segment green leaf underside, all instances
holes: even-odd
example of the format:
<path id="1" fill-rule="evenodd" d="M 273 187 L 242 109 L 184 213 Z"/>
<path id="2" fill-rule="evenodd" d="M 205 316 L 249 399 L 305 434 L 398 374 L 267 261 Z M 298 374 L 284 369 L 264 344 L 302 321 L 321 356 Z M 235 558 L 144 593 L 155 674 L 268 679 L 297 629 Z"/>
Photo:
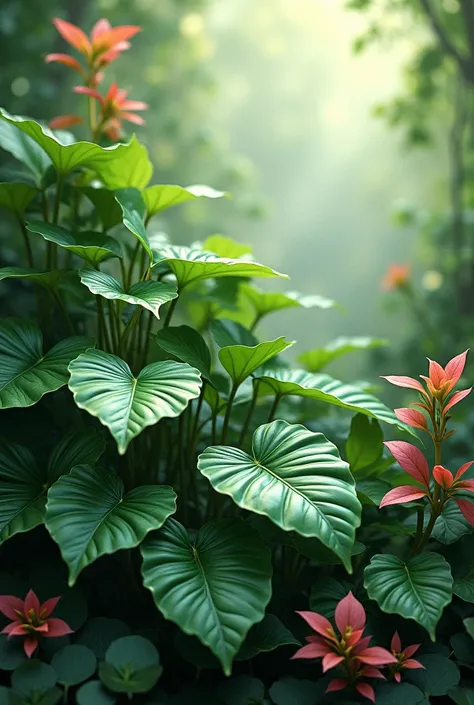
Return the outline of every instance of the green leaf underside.
<path id="1" fill-rule="evenodd" d="M 291 395 L 309 398 L 367 415 L 380 421 L 394 425 L 403 430 L 415 435 L 412 429 L 397 418 L 393 411 L 386 406 L 375 397 L 362 391 L 356 387 L 344 383 L 325 374 L 314 374 L 301 370 L 282 368 L 277 368 L 270 370 L 266 370 L 259 378 L 259 394 L 266 395 Z"/>
<path id="2" fill-rule="evenodd" d="M 98 295 L 110 300 L 119 300 L 132 305 L 139 305 L 152 313 L 159 319 L 159 310 L 162 304 L 166 303 L 178 296 L 177 290 L 174 285 L 162 282 L 150 281 L 143 281 L 133 284 L 127 293 L 119 281 L 109 274 L 92 269 L 84 268 L 79 271 L 80 280 L 94 295 Z"/>
<path id="3" fill-rule="evenodd" d="M 157 344 L 167 353 L 176 357 L 180 360 L 199 370 L 206 379 L 210 380 L 211 376 L 211 357 L 209 349 L 203 337 L 194 329 L 185 325 L 180 326 L 164 328 L 157 332 L 156 337 Z"/>
<path id="4" fill-rule="evenodd" d="M 271 594 L 271 554 L 253 529 L 239 519 L 213 521 L 205 525 L 198 531 L 196 540 L 192 544 L 184 527 L 174 520 L 169 520 L 159 532 L 148 537 L 141 547 L 143 558 L 142 572 L 145 586 L 152 592 L 156 605 L 166 618 L 172 620 L 187 634 L 197 636 L 204 645 L 208 646 L 221 662 L 226 675 L 230 675 L 232 660 L 242 644 L 251 626 L 261 621 Z"/>
<path id="5" fill-rule="evenodd" d="M 337 448 L 320 433 L 313 433 L 301 425 L 292 425 L 282 420 L 277 420 L 257 428 L 253 438 L 251 456 L 237 448 L 218 446 L 209 447 L 199 456 L 198 467 L 202 474 L 207 477 L 216 491 L 229 495 L 238 506 L 266 516 L 285 531 L 295 531 L 303 536 L 317 538 L 341 559 L 347 570 L 351 570 L 351 552 L 355 537 L 355 530 L 360 524 L 361 507 L 356 495 L 354 483 L 347 464 L 341 460 Z"/>
<path id="6" fill-rule="evenodd" d="M 128 188 L 115 191 L 115 197 L 122 210 L 123 216 L 123 224 L 138 240 L 148 255 L 150 266 L 153 260 L 153 253 L 147 235 L 145 223 L 146 208 L 142 195 L 138 189 L 134 188 Z"/>
<path id="7" fill-rule="evenodd" d="M 280 273 L 266 266 L 253 262 L 235 259 L 220 258 L 213 253 L 182 246 L 168 246 L 154 252 L 153 265 L 166 261 L 175 275 L 178 282 L 178 288 L 182 289 L 192 283 L 211 278 L 231 276 L 248 277 L 278 277 L 289 278 L 284 274 Z"/>
<path id="8" fill-rule="evenodd" d="M 248 377 L 269 360 L 293 345 L 293 341 L 287 341 L 283 336 L 272 341 L 268 341 L 260 343 L 253 347 L 249 347 L 244 345 L 235 345 L 224 347 L 219 350 L 219 359 L 223 367 L 227 371 L 235 385 L 239 385 Z"/>
<path id="9" fill-rule="evenodd" d="M 57 289 L 65 282 L 71 279 L 76 274 L 71 270 L 66 270 L 40 271 L 35 269 L 12 266 L 6 267 L 0 269 L 0 281 L 7 279 L 21 279 L 28 280 L 39 286 L 48 289 Z"/>
<path id="10" fill-rule="evenodd" d="M 45 394 L 55 391 L 66 384 L 69 376 L 68 371 L 68 364 L 92 344 L 84 337 L 72 337 L 61 341 L 44 355 L 42 348 L 42 335 L 40 330 L 33 322 L 17 319 L 5 319 L 0 322 L 0 408 L 25 407 L 33 405 Z"/>
<path id="11" fill-rule="evenodd" d="M 198 371 L 186 364 L 169 361 L 152 363 L 141 370 L 137 377 L 133 375 L 128 365 L 118 357 L 101 351 L 92 350 L 81 355 L 71 363 L 69 387 L 73 393 L 76 405 L 97 417 L 102 424 L 108 427 L 116 441 L 120 455 L 124 454 L 130 441 L 146 427 L 157 423 L 161 418 L 179 416 L 190 400 L 199 396 L 202 382 Z"/>
<path id="12" fill-rule="evenodd" d="M 85 167 L 93 170 L 104 180 L 109 188 L 119 188 L 124 185 L 123 180 L 119 175 L 124 168 L 126 162 L 133 160 L 136 172 L 141 171 L 139 180 L 141 185 L 137 184 L 132 184 L 140 188 L 147 184 L 143 182 L 146 174 L 148 181 L 151 176 L 151 165 L 146 165 L 147 158 L 146 151 L 133 137 L 129 144 L 119 144 L 109 147 L 104 147 L 88 142 L 76 142 L 72 144 L 62 144 L 50 130 L 31 120 L 18 116 L 12 116 L 0 109 L 0 120 L 5 121 L 34 141 L 48 157 L 39 156 L 37 146 L 35 149 L 34 162 L 28 157 L 26 162 L 24 158 L 27 149 L 18 149 L 18 138 L 10 136 L 10 149 L 5 145 L 5 141 L 0 137 L 0 144 L 31 168 L 38 177 L 42 176 L 51 162 L 60 174 L 66 174 L 80 167 Z M 11 144 L 11 139 L 16 139 L 15 144 Z M 131 178 L 127 173 L 127 181 Z"/>
<path id="13" fill-rule="evenodd" d="M 144 486 L 138 487 L 125 494 L 123 483 L 117 475 L 85 465 L 74 467 L 70 474 L 62 476 L 49 490 L 46 512 L 46 527 L 59 547 L 64 560 L 69 568 L 69 584 L 73 585 L 82 570 L 103 555 L 138 546 L 149 531 L 160 528 L 164 522 L 176 509 L 176 495 L 170 486 Z"/>
<path id="14" fill-rule="evenodd" d="M 90 232 L 85 232 L 78 234 L 73 233 L 60 226 L 42 222 L 29 222 L 26 227 L 30 232 L 40 234 L 47 242 L 52 242 L 66 250 L 71 252 L 76 255 L 94 265 L 98 264 L 103 261 L 115 257 L 123 257 L 119 243 L 112 238 L 102 233 Z"/>
<path id="15" fill-rule="evenodd" d="M 38 190 L 27 184 L 21 183 L 0 183 L 0 207 L 3 207 L 17 214 L 23 213 L 36 195 Z"/>
<path id="16" fill-rule="evenodd" d="M 340 337 L 333 341 L 325 347 L 307 351 L 299 355 L 296 359 L 310 372 L 318 372 L 324 367 L 336 359 L 347 354 L 361 350 L 366 350 L 388 345 L 388 341 L 383 339 L 364 337 L 356 337 L 352 338 Z"/>
<path id="17" fill-rule="evenodd" d="M 364 584 L 370 598 L 375 600 L 384 612 L 398 614 L 407 619 L 413 619 L 427 630 L 432 640 L 435 641 L 435 629 L 444 608 L 452 600 L 452 578 L 449 564 L 441 555 L 434 553 L 425 553 L 413 557 L 406 563 L 394 555 L 382 554 L 374 556 L 365 570 Z"/>
<path id="18" fill-rule="evenodd" d="M 198 185 L 186 187 L 182 187 L 177 185 L 165 185 L 157 184 L 144 190 L 142 195 L 145 203 L 147 216 L 150 217 L 164 210 L 180 204 L 201 198 L 205 198 L 214 199 L 223 197 L 227 195 L 225 192 L 217 191 L 210 187 L 203 185 Z"/>

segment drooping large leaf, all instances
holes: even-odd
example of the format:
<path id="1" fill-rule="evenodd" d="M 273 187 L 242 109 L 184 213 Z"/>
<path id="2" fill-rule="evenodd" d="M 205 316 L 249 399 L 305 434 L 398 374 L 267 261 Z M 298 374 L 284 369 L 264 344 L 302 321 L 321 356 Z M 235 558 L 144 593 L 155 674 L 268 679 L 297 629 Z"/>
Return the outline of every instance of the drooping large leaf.
<path id="1" fill-rule="evenodd" d="M 176 287 L 170 283 L 146 280 L 135 283 L 130 287 L 129 291 L 125 291 L 121 283 L 111 275 L 94 269 L 86 268 L 79 270 L 80 281 L 94 294 L 112 300 L 120 300 L 133 305 L 138 305 L 148 310 L 159 319 L 159 310 L 162 304 L 166 303 L 178 296 Z"/>
<path id="2" fill-rule="evenodd" d="M 119 144 L 109 147 L 104 147 L 88 142 L 76 142 L 72 144 L 62 144 L 52 131 L 33 121 L 20 116 L 12 116 L 0 109 L 0 120 L 4 121 L 33 140 L 50 159 L 46 159 L 36 148 L 32 159 L 28 152 L 31 142 L 25 142 L 10 131 L 7 140 L 0 139 L 0 144 L 33 170 L 37 176 L 42 176 L 51 162 L 59 173 L 64 175 L 80 167 L 85 167 L 96 171 L 109 188 L 122 188 L 125 176 L 129 182 L 131 178 L 129 167 L 133 164 L 134 172 L 141 175 L 138 181 L 143 182 L 146 173 L 148 181 L 152 172 L 145 149 L 133 138 L 129 144 Z M 133 186 L 142 187 L 146 184 L 134 183 Z"/>
<path id="3" fill-rule="evenodd" d="M 47 473 L 46 468 L 40 469 L 32 453 L 26 448 L 15 443 L 0 443 L 0 541 L 4 541 L 17 533 L 28 531 L 43 522 L 45 502 L 45 487 L 47 487 Z"/>
<path id="4" fill-rule="evenodd" d="M 384 339 L 373 338 L 369 337 L 357 337 L 351 338 L 341 337 L 336 339 L 324 347 L 304 352 L 296 358 L 309 372 L 318 372 L 324 367 L 334 360 L 340 357 L 355 351 L 375 348 L 388 345 L 388 341 Z"/>
<path id="5" fill-rule="evenodd" d="M 428 631 L 432 640 L 435 641 L 435 630 L 444 608 L 452 599 L 452 579 L 450 566 L 440 554 L 431 552 L 417 555 L 409 559 L 406 563 L 395 555 L 385 554 L 374 555 L 364 572 L 364 584 L 370 598 L 375 600 L 384 612 L 398 614 L 407 619 L 413 619 Z"/>
<path id="6" fill-rule="evenodd" d="M 69 385 L 77 405 L 99 419 L 101 423 L 108 427 L 116 441 L 120 455 L 124 454 L 130 441 L 146 427 L 157 423 L 161 418 L 179 416 L 190 400 L 200 395 L 201 379 L 198 371 L 186 364 L 169 361 L 152 363 L 141 370 L 137 377 L 133 375 L 128 365 L 118 357 L 98 350 L 92 350 L 81 355 L 71 363 L 69 370 L 71 374 Z"/>
<path id="7" fill-rule="evenodd" d="M 354 411 L 359 412 L 383 422 L 395 425 L 399 428 L 416 436 L 410 427 L 400 421 L 393 412 L 375 397 L 362 391 L 356 387 L 344 383 L 325 374 L 312 374 L 303 370 L 287 368 L 276 368 L 271 370 L 266 369 L 259 378 L 259 394 L 264 395 L 297 396 L 309 398 Z"/>
<path id="8" fill-rule="evenodd" d="M 46 527 L 58 545 L 62 555 L 69 568 L 69 584 L 73 585 L 81 571 L 102 555 L 138 546 L 148 532 L 160 528 L 165 521 L 176 509 L 176 495 L 170 486 L 139 486 L 125 494 L 123 483 L 116 474 L 103 470 L 98 470 L 86 465 L 77 466 L 67 475 L 62 476 L 49 490 L 46 511 Z"/>
<path id="9" fill-rule="evenodd" d="M 351 468 L 352 473 L 360 472 L 364 471 L 368 472 L 370 468 L 375 466 L 382 456 L 384 448 L 383 443 L 383 433 L 376 419 L 372 419 L 360 413 L 352 419 L 350 431 L 345 447 L 346 455 Z"/>
<path id="10" fill-rule="evenodd" d="M 66 384 L 68 380 L 68 364 L 91 345 L 90 341 L 83 337 L 72 337 L 61 341 L 45 354 L 43 350 L 42 332 L 34 322 L 18 319 L 3 319 L 0 323 L 0 408 L 25 407 L 35 404 L 44 394 L 55 391 Z"/>
<path id="11" fill-rule="evenodd" d="M 208 186 L 202 185 L 196 185 L 187 187 L 183 187 L 176 185 L 166 185 L 158 184 L 147 188 L 143 192 L 143 199 L 145 203 L 147 216 L 149 218 L 162 211 L 169 208 L 183 203 L 201 198 L 207 198 L 214 199 L 223 197 L 229 195 L 224 192 L 218 191 Z"/>
<path id="12" fill-rule="evenodd" d="M 92 232 L 82 232 L 79 234 L 75 234 L 60 226 L 43 222 L 28 222 L 27 227 L 28 231 L 41 235 L 46 241 L 54 243 L 62 248 L 75 254 L 88 262 L 94 266 L 107 259 L 118 257 L 122 257 L 122 253 L 121 248 L 118 242 L 112 238 L 102 233 Z"/>
<path id="13" fill-rule="evenodd" d="M 214 235 L 207 237 L 203 244 L 203 249 L 212 252 L 220 257 L 236 259 L 252 253 L 252 247 L 237 242 L 231 238 L 220 235 Z"/>
<path id="14" fill-rule="evenodd" d="M 205 341 L 197 331 L 188 326 L 182 325 L 182 326 L 163 328 L 156 333 L 156 340 L 159 346 L 166 352 L 176 357 L 180 360 L 198 369 L 205 378 L 209 380 L 211 377 L 211 357 L 210 352 Z"/>
<path id="15" fill-rule="evenodd" d="M 66 283 L 77 277 L 76 273 L 72 270 L 64 270 L 66 269 L 47 271 L 40 271 L 35 269 L 12 266 L 6 267 L 0 269 L 0 281 L 7 279 L 23 279 L 49 290 L 56 290 Z"/>
<path id="16" fill-rule="evenodd" d="M 235 345 L 224 347 L 219 350 L 219 360 L 232 379 L 234 385 L 239 385 L 248 377 L 269 360 L 293 345 L 295 341 L 287 341 L 283 336 L 272 341 L 268 341 L 260 343 L 253 347 L 249 347 L 244 345 Z"/>
<path id="17" fill-rule="evenodd" d="M 332 308 L 337 305 L 334 301 L 318 295 L 303 295 L 296 292 L 280 293 L 282 292 L 266 292 L 251 284 L 243 284 L 240 290 L 242 297 L 248 301 L 254 310 L 256 315 L 259 319 L 270 313 L 289 308 L 297 307 L 300 308 L 315 308 L 325 309 Z"/>
<path id="18" fill-rule="evenodd" d="M 201 527 L 195 540 L 191 541 L 185 528 L 174 520 L 169 520 L 161 530 L 147 538 L 141 547 L 143 558 L 142 572 L 145 586 L 152 592 L 156 605 L 166 618 L 173 621 L 187 634 L 197 636 L 203 644 L 207 645 L 220 660 L 225 673 L 229 676 L 233 658 L 241 646 L 250 627 L 263 619 L 266 606 L 271 596 L 271 553 L 254 530 L 240 519 L 214 521 Z"/>
<path id="19" fill-rule="evenodd" d="M 214 253 L 182 246 L 169 246 L 154 252 L 154 265 L 166 261 L 177 279 L 180 290 L 192 283 L 211 278 L 231 276 L 246 277 L 278 277 L 289 278 L 284 274 L 280 273 L 266 266 L 253 262 L 236 259 L 231 259 L 218 257 Z"/>
<path id="20" fill-rule="evenodd" d="M 229 495 L 238 506 L 268 517 L 278 526 L 287 531 L 295 531 L 304 536 L 317 538 L 340 558 L 347 570 L 351 570 L 351 552 L 356 530 L 360 523 L 361 506 L 357 498 L 353 479 L 349 471 L 349 466 L 340 458 L 337 448 L 321 434 L 311 432 L 302 425 L 292 425 L 281 419 L 259 427 L 254 433 L 250 455 L 237 448 L 222 446 L 209 447 L 198 458 L 198 468 L 218 492 Z"/>
<path id="21" fill-rule="evenodd" d="M 116 190 L 115 197 L 122 210 L 123 216 L 123 223 L 128 230 L 137 238 L 148 255 L 150 266 L 153 260 L 153 253 L 147 235 L 145 223 L 146 207 L 141 192 L 135 188 Z"/>
<path id="22" fill-rule="evenodd" d="M 24 183 L 0 183 L 0 207 L 3 207 L 17 214 L 23 213 L 37 193 L 36 189 L 29 185 Z"/>

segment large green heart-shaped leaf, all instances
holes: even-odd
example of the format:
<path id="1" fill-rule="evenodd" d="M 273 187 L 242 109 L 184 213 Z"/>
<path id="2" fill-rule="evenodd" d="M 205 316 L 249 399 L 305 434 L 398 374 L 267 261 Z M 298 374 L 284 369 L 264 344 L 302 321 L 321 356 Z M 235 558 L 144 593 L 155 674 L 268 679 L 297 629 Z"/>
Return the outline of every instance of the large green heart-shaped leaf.
<path id="1" fill-rule="evenodd" d="M 77 405 L 99 419 L 101 423 L 108 427 L 117 443 L 119 454 L 124 454 L 131 440 L 146 427 L 154 424 L 164 417 L 176 417 L 182 413 L 190 400 L 199 396 L 202 382 L 198 371 L 186 364 L 169 361 L 153 363 L 147 366 L 135 377 L 126 363 L 118 357 L 98 350 L 92 350 L 81 355 L 71 363 L 69 370 L 71 374 L 69 385 Z"/>
<path id="2" fill-rule="evenodd" d="M 380 426 L 376 420 L 359 413 L 352 419 L 350 431 L 345 447 L 346 454 L 352 473 L 361 472 L 365 471 L 366 474 L 370 474 L 371 469 L 376 467 L 383 453 L 384 448 L 383 441 L 383 434 Z"/>
<path id="3" fill-rule="evenodd" d="M 168 246 L 154 252 L 154 265 L 166 261 L 176 277 L 180 291 L 191 283 L 211 278 L 232 276 L 245 277 L 278 277 L 289 278 L 284 274 L 280 273 L 268 267 L 252 261 L 217 257 L 214 253 L 182 246 Z"/>
<path id="4" fill-rule="evenodd" d="M 464 535 L 472 533 L 472 526 L 462 514 L 455 502 L 451 501 L 445 505 L 442 512 L 438 517 L 432 531 L 432 537 L 441 543 L 450 545 L 455 542 Z M 428 516 L 425 520 L 428 521 Z"/>
<path id="5" fill-rule="evenodd" d="M 259 381 L 259 395 L 297 396 L 309 398 L 354 411 L 359 412 L 383 422 L 395 425 L 399 428 L 412 434 L 416 435 L 410 427 L 400 421 L 393 412 L 375 397 L 362 391 L 356 387 L 346 384 L 325 374 L 312 374 L 303 370 L 287 368 L 277 368 L 273 369 L 265 369 L 262 375 L 258 377 Z"/>
<path id="6" fill-rule="evenodd" d="M 80 167 L 86 167 L 97 172 L 109 188 L 118 188 L 123 187 L 124 176 L 119 177 L 121 172 L 126 172 L 126 167 L 133 163 L 135 172 L 141 171 L 139 182 L 143 181 L 145 172 L 151 176 L 151 169 L 147 168 L 149 163 L 146 152 L 138 143 L 134 137 L 129 144 L 119 144 L 109 147 L 104 147 L 88 142 L 76 142 L 72 144 L 62 144 L 54 133 L 38 123 L 20 116 L 12 116 L 0 109 L 0 120 L 5 121 L 34 141 L 49 158 L 39 157 L 36 149 L 33 160 L 26 154 L 27 149 L 23 141 L 10 137 L 7 145 L 0 137 L 0 144 L 31 168 L 33 166 L 37 176 L 43 175 L 51 161 L 58 173 L 64 175 Z M 128 181 L 131 176 L 127 173 Z M 139 187 L 138 183 L 133 185 Z"/>
<path id="7" fill-rule="evenodd" d="M 17 214 L 23 213 L 33 199 L 37 195 L 37 190 L 28 184 L 20 183 L 0 183 L 0 207 L 3 207 Z"/>
<path id="8" fill-rule="evenodd" d="M 144 200 L 140 191 L 135 188 L 116 190 L 115 197 L 122 210 L 123 216 L 123 223 L 128 230 L 137 238 L 148 255 L 150 266 L 153 260 L 153 253 L 147 235 L 145 223 L 146 209 Z"/>
<path id="9" fill-rule="evenodd" d="M 72 270 L 67 270 L 39 271 L 35 269 L 12 266 L 6 267 L 0 269 L 0 281 L 7 279 L 22 279 L 30 281 L 35 284 L 49 290 L 57 290 L 63 284 L 76 277 L 76 273 Z"/>
<path id="10" fill-rule="evenodd" d="M 85 464 L 93 466 L 101 456 L 105 449 L 105 441 L 103 432 L 99 429 L 85 428 L 86 429 L 73 430 L 63 436 L 53 450 L 49 459 L 47 470 L 48 483 L 51 485 L 61 476 L 70 472 L 74 466 Z"/>
<path id="11" fill-rule="evenodd" d="M 176 509 L 176 495 L 170 486 L 140 486 L 125 494 L 123 483 L 117 475 L 104 470 L 98 470 L 86 465 L 74 467 L 70 474 L 62 476 L 48 491 L 45 523 L 49 532 L 58 545 L 64 560 L 69 568 L 69 584 L 73 585 L 82 570 L 103 555 L 138 546 L 148 532 L 159 528 Z"/>
<path id="12" fill-rule="evenodd" d="M 85 337 L 71 337 L 60 342 L 47 353 L 43 352 L 42 334 L 37 325 L 29 321 L 17 319 L 5 319 L 0 322 L 0 408 L 25 407 L 33 405 L 45 394 L 55 391 L 66 384 L 69 376 L 68 365 L 82 352 L 92 345 Z"/>
<path id="13" fill-rule="evenodd" d="M 27 230 L 33 233 L 40 234 L 46 241 L 54 243 L 62 248 L 75 254 L 88 262 L 94 266 L 107 259 L 115 257 L 121 258 L 122 254 L 121 248 L 118 242 L 112 238 L 102 233 L 90 232 L 82 232 L 79 234 L 74 234 L 62 227 L 44 222 L 29 222 L 27 225 Z"/>
<path id="14" fill-rule="evenodd" d="M 209 186 L 201 185 L 196 185 L 187 187 L 183 187 L 176 185 L 166 185 L 158 184 L 147 188 L 143 192 L 143 199 L 145 203 L 147 216 L 149 218 L 162 211 L 169 208 L 183 203 L 201 198 L 207 198 L 214 199 L 229 195 L 224 192 L 215 190 Z"/>
<path id="15" fill-rule="evenodd" d="M 169 520 L 159 532 L 148 537 L 141 547 L 143 558 L 142 572 L 145 586 L 152 592 L 156 605 L 166 618 L 175 622 L 187 634 L 197 636 L 221 661 L 225 673 L 229 676 L 233 657 L 238 651 L 252 625 L 262 620 L 266 606 L 271 596 L 271 553 L 254 530 L 240 519 L 214 521 L 205 525 L 198 531 L 195 541 L 191 541 L 185 528 L 174 520 Z"/>
<path id="16" fill-rule="evenodd" d="M 127 188 L 132 188 L 143 189 L 149 182 L 153 173 L 153 166 L 149 158 L 146 147 L 138 141 L 134 135 L 129 143 L 120 146 L 126 147 L 126 150 L 121 151 L 118 158 L 112 160 L 108 159 L 99 164 L 97 163 L 92 167 L 106 186 L 112 190 L 117 190 Z"/>
<path id="17" fill-rule="evenodd" d="M 260 343 L 253 347 L 241 345 L 235 345 L 224 347 L 219 350 L 219 360 L 232 379 L 235 386 L 239 385 L 259 368 L 269 360 L 294 344 L 294 341 L 287 341 L 283 336 L 272 341 L 268 341 Z"/>
<path id="18" fill-rule="evenodd" d="M 182 326 L 163 328 L 156 333 L 156 340 L 159 346 L 166 352 L 176 357 L 180 360 L 198 369 L 205 378 L 210 380 L 211 376 L 211 355 L 206 343 L 201 335 L 194 329 L 188 326 L 182 325 Z"/>
<path id="19" fill-rule="evenodd" d="M 161 305 L 178 297 L 176 286 L 168 283 L 147 280 L 134 283 L 127 292 L 120 282 L 109 274 L 93 269 L 85 268 L 78 271 L 81 281 L 93 294 L 112 300 L 116 299 L 132 305 L 138 305 L 148 310 L 159 319 L 159 310 Z"/>
<path id="20" fill-rule="evenodd" d="M 388 341 L 384 339 L 373 338 L 369 337 L 356 337 L 352 338 L 340 337 L 330 343 L 323 348 L 319 348 L 305 352 L 299 355 L 297 359 L 309 372 L 318 372 L 324 367 L 334 360 L 340 357 L 355 351 L 375 348 L 388 345 Z"/>
<path id="21" fill-rule="evenodd" d="M 236 259 L 252 253 L 252 247 L 239 243 L 228 237 L 220 235 L 214 235 L 207 237 L 203 244 L 203 249 L 214 253 L 220 257 Z"/>
<path id="22" fill-rule="evenodd" d="M 452 599 L 452 579 L 450 566 L 442 556 L 436 553 L 427 553 L 413 556 L 406 563 L 396 556 L 388 554 L 379 554 L 374 556 L 364 572 L 364 584 L 370 598 L 376 601 L 384 612 L 398 614 L 407 619 L 413 619 L 427 630 L 432 640 L 435 641 L 435 630 L 444 608 Z"/>
<path id="23" fill-rule="evenodd" d="M 313 433 L 301 425 L 292 425 L 281 419 L 259 427 L 254 433 L 250 455 L 237 448 L 222 446 L 209 447 L 198 457 L 198 468 L 218 492 L 229 495 L 238 506 L 268 517 L 278 526 L 287 531 L 295 531 L 304 536 L 317 538 L 341 559 L 347 570 L 351 571 L 351 552 L 355 537 L 355 529 L 360 525 L 361 507 L 357 498 L 353 479 L 350 473 L 348 464 L 340 458 L 337 448 L 320 433 Z"/>

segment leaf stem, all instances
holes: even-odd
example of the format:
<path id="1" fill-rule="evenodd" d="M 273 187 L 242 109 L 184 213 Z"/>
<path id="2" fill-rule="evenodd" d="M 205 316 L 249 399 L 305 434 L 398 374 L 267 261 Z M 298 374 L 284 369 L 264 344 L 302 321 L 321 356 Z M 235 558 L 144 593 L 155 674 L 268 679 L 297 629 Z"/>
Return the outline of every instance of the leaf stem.
<path id="1" fill-rule="evenodd" d="M 281 396 L 280 394 L 276 394 L 272 405 L 269 414 L 268 418 L 267 423 L 270 423 L 274 418 L 278 407 L 281 400 Z"/>
<path id="2" fill-rule="evenodd" d="M 235 398 L 238 389 L 238 385 L 233 384 L 232 388 L 228 398 L 226 410 L 224 418 L 222 431 L 221 442 L 224 445 L 226 441 L 230 419 L 232 408 L 233 402 Z"/>
<path id="3" fill-rule="evenodd" d="M 178 301 L 179 296 L 171 301 L 167 311 L 167 313 L 163 323 L 163 328 L 165 328 L 169 327 L 170 323 L 172 317 Z"/>
<path id="4" fill-rule="evenodd" d="M 54 298 L 57 303 L 60 310 L 62 314 L 69 331 L 72 336 L 76 335 L 75 328 L 67 308 L 64 302 L 59 293 L 55 291 L 54 294 Z"/>
<path id="5" fill-rule="evenodd" d="M 24 222 L 22 218 L 18 215 L 17 217 L 21 230 L 24 241 L 28 265 L 30 268 L 34 268 L 34 259 L 29 234 L 27 230 Z"/>
<path id="6" fill-rule="evenodd" d="M 107 351 L 111 351 L 111 345 L 109 335 L 105 318 L 104 309 L 101 295 L 96 295 L 96 299 L 98 318 L 99 341 L 99 345 L 102 345 Z"/>
<path id="7" fill-rule="evenodd" d="M 258 393 L 259 381 L 254 379 L 253 389 L 253 393 L 250 405 L 242 428 L 241 433 L 239 437 L 238 444 L 240 446 L 242 445 L 245 439 L 247 433 L 251 418 L 255 408 L 257 401 L 258 397 Z"/>

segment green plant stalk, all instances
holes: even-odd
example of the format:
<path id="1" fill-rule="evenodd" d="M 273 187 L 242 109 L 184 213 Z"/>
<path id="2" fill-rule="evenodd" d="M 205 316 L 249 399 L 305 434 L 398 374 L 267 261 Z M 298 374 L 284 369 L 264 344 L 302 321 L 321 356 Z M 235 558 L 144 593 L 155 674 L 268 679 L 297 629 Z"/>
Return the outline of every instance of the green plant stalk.
<path id="1" fill-rule="evenodd" d="M 178 301 L 179 296 L 171 301 L 167 311 L 167 313 L 163 323 L 163 328 L 165 328 L 169 327 L 171 320 Z"/>
<path id="2" fill-rule="evenodd" d="M 116 355 L 118 354 L 120 338 L 118 328 L 116 321 L 116 311 L 113 304 L 113 300 L 107 299 L 107 304 L 109 316 L 110 328 L 110 335 L 112 343 L 112 349 Z"/>
<path id="3" fill-rule="evenodd" d="M 258 325 L 263 316 L 262 315 L 257 313 L 250 327 L 249 326 L 249 330 L 252 334 L 256 329 L 256 328 Z"/>
<path id="4" fill-rule="evenodd" d="M 194 421 L 192 429 L 191 438 L 191 452 L 193 456 L 198 442 L 199 436 L 199 419 L 204 399 L 205 392 L 207 383 L 205 379 L 203 379 L 203 382 L 200 395 L 197 403 L 194 417 Z"/>
<path id="5" fill-rule="evenodd" d="M 224 418 L 222 431 L 221 442 L 224 445 L 226 441 L 230 419 L 232 408 L 233 402 L 239 387 L 239 385 L 234 383 L 228 398 L 226 410 Z"/>
<path id="6" fill-rule="evenodd" d="M 414 553 L 420 553 L 425 547 L 430 537 L 437 519 L 442 511 L 444 503 L 442 499 L 440 502 L 439 496 L 440 488 L 439 486 L 435 481 L 433 497 L 431 501 L 431 507 L 430 518 L 424 533 L 421 538 L 418 544 L 415 543 Z M 436 419 L 436 409 L 434 409 L 432 418 L 434 429 L 435 465 L 441 465 L 441 450 L 442 442 L 440 439 L 439 430 L 439 425 Z"/>
<path id="7" fill-rule="evenodd" d="M 122 351 L 124 351 L 127 342 L 129 337 L 133 331 L 134 328 L 138 321 L 140 313 L 140 308 L 141 307 L 137 306 L 135 312 L 126 325 L 122 335 L 121 340 Z"/>
<path id="8" fill-rule="evenodd" d="M 245 439 L 247 433 L 251 418 L 253 414 L 257 401 L 258 397 L 258 393 L 259 381 L 254 381 L 252 399 L 242 428 L 241 433 L 239 437 L 238 444 L 240 446 L 242 445 Z"/>
<path id="9" fill-rule="evenodd" d="M 137 241 L 131 257 L 128 269 L 125 280 L 125 287 L 127 291 L 130 288 L 133 276 L 133 272 L 138 255 L 141 243 L 138 239 Z"/>
<path id="10" fill-rule="evenodd" d="M 53 222 L 56 226 L 59 221 L 59 215 L 60 211 L 61 199 L 63 188 L 64 182 L 64 178 L 61 172 L 58 172 L 57 178 L 56 193 L 54 205 L 53 216 Z M 56 269 L 58 265 L 58 248 L 56 244 L 48 242 L 48 246 L 51 245 L 50 260 L 51 258 L 51 268 Z"/>
<path id="11" fill-rule="evenodd" d="M 34 268 L 34 259 L 31 244 L 30 238 L 24 222 L 22 218 L 18 215 L 17 217 L 21 230 L 24 242 L 26 254 L 28 265 L 30 268 Z"/>
<path id="12" fill-rule="evenodd" d="M 148 322 L 146 328 L 144 328 L 144 338 L 142 342 L 142 346 L 143 350 L 141 366 L 143 368 L 147 363 L 150 341 L 154 317 L 151 311 L 148 315 Z"/>
<path id="13" fill-rule="evenodd" d="M 179 471 L 180 482 L 179 480 L 180 493 L 182 500 L 181 507 L 181 511 L 184 523 L 187 524 L 188 508 L 188 480 L 186 470 L 184 446 L 185 444 L 185 426 L 184 422 L 185 412 L 182 412 L 178 418 L 178 447 Z"/>
<path id="14" fill-rule="evenodd" d="M 75 328 L 67 308 L 59 293 L 55 291 L 54 295 L 53 295 L 56 302 L 60 310 L 65 322 L 69 332 L 72 336 L 76 335 Z"/>
<path id="15" fill-rule="evenodd" d="M 274 418 L 275 417 L 278 406 L 281 400 L 281 395 L 277 394 L 276 394 L 272 405 L 269 414 L 268 418 L 267 423 L 270 423 Z"/>
<path id="16" fill-rule="evenodd" d="M 101 295 L 96 295 L 96 300 L 98 319 L 98 331 L 99 345 L 102 345 L 106 351 L 111 351 L 111 345 L 108 331 L 106 323 L 103 304 Z"/>

